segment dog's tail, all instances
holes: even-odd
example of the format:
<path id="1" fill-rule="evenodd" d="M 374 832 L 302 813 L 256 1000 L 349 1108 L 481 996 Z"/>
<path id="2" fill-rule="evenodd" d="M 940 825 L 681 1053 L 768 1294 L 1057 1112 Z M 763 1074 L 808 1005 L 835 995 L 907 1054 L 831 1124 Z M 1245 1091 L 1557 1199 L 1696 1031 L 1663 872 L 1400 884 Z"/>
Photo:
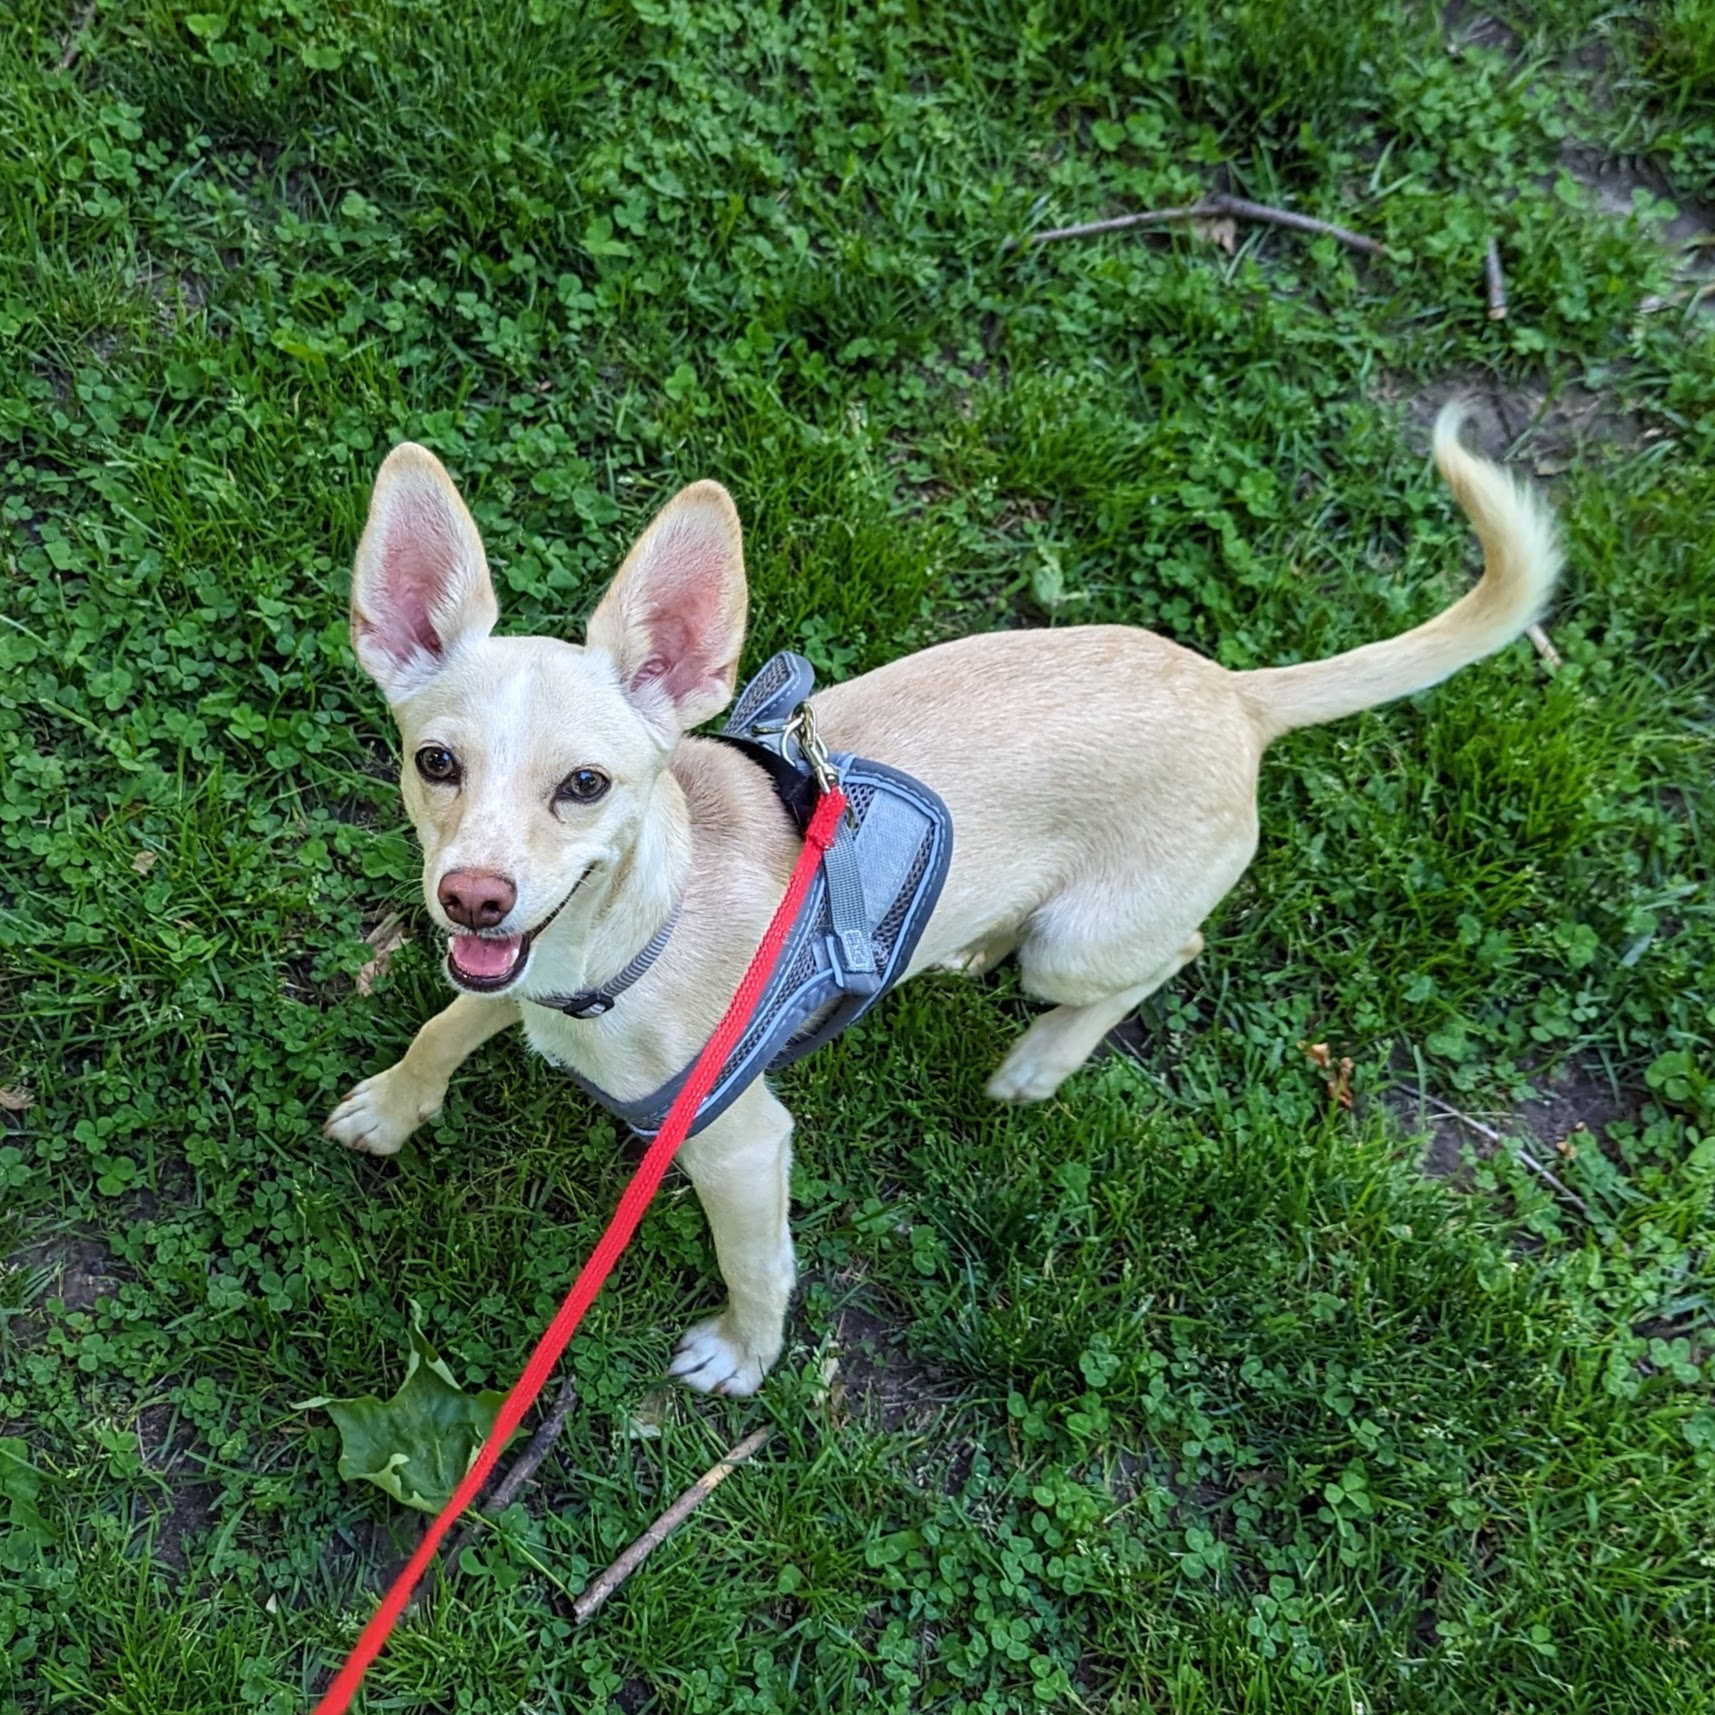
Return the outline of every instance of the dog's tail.
<path id="1" fill-rule="evenodd" d="M 1560 571 L 1562 554 L 1552 517 L 1541 500 L 1502 469 L 1468 451 L 1458 438 L 1468 407 L 1450 402 L 1438 416 L 1432 441 L 1436 464 L 1481 541 L 1485 560 L 1483 576 L 1473 589 L 1435 618 L 1399 636 L 1311 663 L 1242 673 L 1239 685 L 1269 739 L 1296 728 L 1326 722 L 1428 687 L 1511 642 L 1540 617 Z"/>

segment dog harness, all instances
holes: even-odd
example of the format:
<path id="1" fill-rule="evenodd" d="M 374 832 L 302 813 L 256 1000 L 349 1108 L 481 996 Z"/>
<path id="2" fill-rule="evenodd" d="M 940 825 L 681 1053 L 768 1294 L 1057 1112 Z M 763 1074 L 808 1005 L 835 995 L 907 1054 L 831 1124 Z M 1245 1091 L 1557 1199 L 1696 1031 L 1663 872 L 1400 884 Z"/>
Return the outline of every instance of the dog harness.
<path id="1" fill-rule="evenodd" d="M 764 769 L 801 834 L 825 785 L 836 780 L 847 794 L 848 810 L 826 854 L 750 1024 L 696 1117 L 691 1136 L 713 1123 L 758 1076 L 800 1060 L 856 1021 L 902 977 L 944 885 L 952 848 L 952 819 L 939 796 L 914 778 L 879 762 L 822 748 L 807 703 L 815 678 L 808 660 L 786 651 L 771 658 L 744 689 L 722 733 L 710 736 L 739 750 Z M 623 1102 L 567 1067 L 575 1083 L 643 1137 L 653 1137 L 696 1063 L 692 1063 L 642 1100 Z M 602 989 L 546 1003 L 575 1017 L 599 1016 L 655 961 L 677 921 L 677 914 L 627 968 Z"/>

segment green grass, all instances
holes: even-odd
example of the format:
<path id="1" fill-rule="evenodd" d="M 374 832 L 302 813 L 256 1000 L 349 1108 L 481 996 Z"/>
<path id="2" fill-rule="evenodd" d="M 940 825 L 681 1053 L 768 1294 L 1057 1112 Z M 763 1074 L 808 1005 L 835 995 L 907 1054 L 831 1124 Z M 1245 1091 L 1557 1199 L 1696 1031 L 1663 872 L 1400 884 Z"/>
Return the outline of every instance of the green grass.
<path id="1" fill-rule="evenodd" d="M 1405 3 L 807 7 L 291 0 L 99 5 L 75 66 L 55 71 L 80 7 L 20 0 L 0 26 L 9 141 L 0 176 L 0 465 L 8 597 L 0 617 L 0 1088 L 34 1095 L 0 1142 L 0 1440 L 0 1712 L 300 1710 L 351 1640 L 417 1520 L 338 1477 L 332 1425 L 291 1402 L 395 1385 L 411 1301 L 466 1386 L 505 1386 L 613 1203 L 627 1168 L 613 1125 L 513 1043 L 480 1054 L 435 1124 L 390 1165 L 347 1157 L 318 1134 L 339 1092 L 395 1055 L 440 994 L 380 701 L 346 648 L 345 581 L 374 466 L 394 438 L 423 438 L 453 466 L 486 533 L 510 629 L 575 632 L 631 536 L 677 482 L 719 476 L 744 512 L 755 607 L 749 662 L 790 643 L 833 678 L 974 628 L 1094 620 L 1146 622 L 1235 666 L 1309 658 L 1424 618 L 1471 577 L 1470 543 L 1422 457 L 1426 401 L 1459 384 L 1501 404 L 1515 461 L 1549 484 L 1571 547 L 1552 678 L 1523 643 L 1423 698 L 1281 743 L 1264 770 L 1262 850 L 1191 969 L 1145 1007 L 1139 1053 L 1104 1060 L 1041 1110 L 997 1112 L 980 1085 L 1027 1013 L 1012 981 L 926 980 L 782 1083 L 800 1119 L 796 1198 L 803 1290 L 787 1358 L 755 1403 L 669 1402 L 659 1440 L 628 1440 L 679 1331 L 718 1291 L 707 1232 L 682 1181 L 663 1197 L 569 1356 L 583 1399 L 543 1483 L 398 1635 L 370 1679 L 370 1710 L 1674 1711 L 1707 1709 L 1715 1622 L 1712 1296 L 1715 337 L 1660 238 L 1667 199 L 1715 195 L 1710 5 L 1509 7 L 1468 42 Z M 1009 233 L 1190 199 L 1209 184 L 1304 208 L 1386 240 L 1385 264 L 1319 240 L 1241 227 L 1235 254 L 1181 232 L 1003 252 Z M 776 1436 L 585 1630 L 566 1601 L 731 1441 L 763 1421 Z M 1568 1193 L 1472 1134 L 1453 1180 L 1425 1178 L 1422 1091 L 1516 1131 Z M 373 997 L 356 994 L 365 930 L 402 908 L 416 933 Z M 1629 216 L 1609 215 L 1570 169 L 1617 158 L 1643 189 Z M 1334 1106 L 1302 1043 L 1354 1059 L 1355 1113 Z M 1486 320 L 1480 259 L 1492 233 L 1506 258 L 1511 316 Z"/>

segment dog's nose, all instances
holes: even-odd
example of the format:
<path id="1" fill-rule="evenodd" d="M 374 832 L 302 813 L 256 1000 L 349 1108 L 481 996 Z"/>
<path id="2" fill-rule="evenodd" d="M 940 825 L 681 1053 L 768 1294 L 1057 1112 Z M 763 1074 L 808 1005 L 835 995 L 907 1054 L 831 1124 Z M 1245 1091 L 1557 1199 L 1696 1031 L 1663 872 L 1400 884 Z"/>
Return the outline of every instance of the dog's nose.
<path id="1" fill-rule="evenodd" d="M 440 904 L 452 920 L 463 927 L 474 930 L 494 927 L 512 910 L 516 902 L 516 888 L 509 878 L 490 872 L 474 870 L 457 870 L 446 874 L 439 883 L 437 894 Z"/>

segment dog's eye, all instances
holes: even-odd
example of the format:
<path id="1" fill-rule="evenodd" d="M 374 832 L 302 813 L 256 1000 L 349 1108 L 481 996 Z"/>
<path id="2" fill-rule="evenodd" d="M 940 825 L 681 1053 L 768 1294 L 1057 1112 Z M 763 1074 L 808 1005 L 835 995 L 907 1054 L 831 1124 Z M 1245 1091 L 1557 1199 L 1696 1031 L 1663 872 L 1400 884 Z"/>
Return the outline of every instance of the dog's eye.
<path id="1" fill-rule="evenodd" d="M 422 748 L 415 754 L 415 763 L 420 776 L 426 781 L 446 784 L 457 783 L 460 777 L 460 769 L 457 760 L 449 750 L 443 747 L 430 745 Z"/>
<path id="2" fill-rule="evenodd" d="M 607 792 L 611 783 L 608 777 L 598 770 L 591 768 L 580 768 L 567 775 L 556 790 L 555 801 L 587 804 L 595 802 Z"/>

